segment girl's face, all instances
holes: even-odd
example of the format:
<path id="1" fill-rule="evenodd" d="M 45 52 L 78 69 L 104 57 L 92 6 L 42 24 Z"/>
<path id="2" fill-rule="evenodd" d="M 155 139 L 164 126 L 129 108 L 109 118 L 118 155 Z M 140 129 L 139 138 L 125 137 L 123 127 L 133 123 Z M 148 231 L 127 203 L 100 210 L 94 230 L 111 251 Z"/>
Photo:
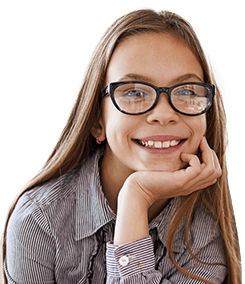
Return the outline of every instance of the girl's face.
<path id="1" fill-rule="evenodd" d="M 206 119 L 205 114 L 193 117 L 180 114 L 173 110 L 170 105 L 168 99 L 167 94 L 162 93 L 155 108 L 149 112 L 145 114 L 133 116 L 124 114 L 118 111 L 113 104 L 109 96 L 105 97 L 102 102 L 102 114 L 100 120 L 100 126 L 102 130 L 100 137 L 106 137 L 107 143 L 103 162 L 119 175 L 129 175 L 135 171 L 148 170 L 174 171 L 185 167 L 186 165 L 180 158 L 181 153 L 197 153 L 201 139 L 204 135 L 206 130 Z M 113 54 L 107 71 L 106 80 L 106 85 L 112 82 L 130 80 L 134 80 L 147 82 L 159 87 L 170 87 L 176 84 L 186 82 L 203 82 L 203 71 L 201 66 L 192 52 L 185 43 L 173 35 L 169 34 L 156 34 L 152 33 L 130 37 L 118 45 Z M 139 143 L 141 141 L 151 143 L 154 147 L 145 147 Z M 159 149 L 160 142 L 165 142 L 165 146 L 173 145 L 167 148 Z"/>

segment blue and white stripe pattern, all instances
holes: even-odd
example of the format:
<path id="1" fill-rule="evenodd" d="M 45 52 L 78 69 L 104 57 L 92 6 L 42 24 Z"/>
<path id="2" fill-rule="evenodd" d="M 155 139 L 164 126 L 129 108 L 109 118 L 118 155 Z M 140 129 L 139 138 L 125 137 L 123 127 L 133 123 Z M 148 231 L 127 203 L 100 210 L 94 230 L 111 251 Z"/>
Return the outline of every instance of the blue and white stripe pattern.
<path id="1" fill-rule="evenodd" d="M 167 227 L 179 198 L 173 199 L 164 209 L 149 225 L 150 237 L 117 247 L 112 244 L 113 240 L 116 216 L 110 208 L 101 188 L 98 167 L 98 161 L 101 154 L 97 153 L 81 167 L 77 167 L 61 177 L 34 188 L 23 194 L 19 200 L 11 217 L 7 229 L 7 249 L 5 265 L 5 272 L 9 283 L 14 284 L 46 283 L 44 284 L 63 283 L 121 284 L 186 283 L 204 283 L 185 276 L 176 269 L 170 260 L 166 250 Z M 193 252 L 203 261 L 213 263 L 226 263 L 222 237 L 212 218 L 206 213 L 200 210 L 194 215 L 190 230 L 190 239 Z M 209 266 L 195 261 L 189 254 L 184 241 L 184 225 L 180 230 L 173 249 L 176 262 L 182 267 L 200 276 L 217 283 L 222 283 L 227 273 L 226 269 L 223 265 Z"/>

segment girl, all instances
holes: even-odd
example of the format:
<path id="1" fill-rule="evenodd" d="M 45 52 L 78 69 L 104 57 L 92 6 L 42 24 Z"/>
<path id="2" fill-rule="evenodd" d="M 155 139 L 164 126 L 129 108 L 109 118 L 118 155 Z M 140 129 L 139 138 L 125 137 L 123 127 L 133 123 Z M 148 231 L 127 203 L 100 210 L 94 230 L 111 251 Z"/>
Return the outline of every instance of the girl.
<path id="1" fill-rule="evenodd" d="M 4 269 L 6 283 L 203 283 L 241 283 L 241 271 L 239 245 L 227 178 L 225 155 L 226 142 L 225 135 L 225 114 L 220 93 L 215 83 L 199 42 L 191 26 L 179 16 L 169 12 L 157 13 L 151 10 L 140 10 L 121 17 L 109 28 L 95 50 L 85 76 L 79 96 L 60 139 L 42 171 L 31 181 L 12 208 L 7 223 L 4 247 Z"/>

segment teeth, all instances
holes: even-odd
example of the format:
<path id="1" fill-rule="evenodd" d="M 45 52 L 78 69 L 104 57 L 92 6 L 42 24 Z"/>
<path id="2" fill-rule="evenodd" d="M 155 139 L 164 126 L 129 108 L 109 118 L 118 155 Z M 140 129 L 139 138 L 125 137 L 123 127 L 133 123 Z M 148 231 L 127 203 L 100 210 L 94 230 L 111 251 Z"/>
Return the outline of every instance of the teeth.
<path id="1" fill-rule="evenodd" d="M 177 146 L 178 145 L 180 141 L 178 141 L 174 140 L 170 142 L 170 146 Z"/>
<path id="2" fill-rule="evenodd" d="M 162 143 L 159 141 L 155 141 L 154 143 L 154 147 L 157 148 L 162 148 Z"/>
<path id="3" fill-rule="evenodd" d="M 171 142 L 169 141 L 165 141 L 163 142 L 162 143 L 162 148 L 169 148 L 171 144 Z"/>
<path id="4" fill-rule="evenodd" d="M 157 148 L 158 149 L 173 147 L 178 145 L 181 141 L 171 140 L 173 141 L 165 141 L 163 142 L 159 141 L 155 141 L 149 140 L 151 141 L 145 141 L 137 140 L 139 143 L 140 144 L 145 147 Z"/>
<path id="5" fill-rule="evenodd" d="M 154 145 L 154 141 L 148 141 L 148 145 L 149 147 L 153 147 Z"/>

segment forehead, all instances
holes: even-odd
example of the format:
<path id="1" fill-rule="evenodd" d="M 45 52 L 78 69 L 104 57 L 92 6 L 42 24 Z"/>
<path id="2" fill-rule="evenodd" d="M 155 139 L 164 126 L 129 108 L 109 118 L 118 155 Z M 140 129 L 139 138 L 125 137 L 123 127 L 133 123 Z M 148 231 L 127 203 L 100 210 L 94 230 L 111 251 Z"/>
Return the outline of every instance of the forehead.
<path id="1" fill-rule="evenodd" d="M 187 44 L 172 34 L 154 33 L 149 33 L 141 35 L 133 36 L 126 39 L 117 46 L 113 54 L 107 70 L 106 81 L 107 84 L 111 82 L 117 81 L 129 74 L 137 74 L 143 77 L 149 78 L 150 83 L 163 86 L 167 86 L 172 84 L 178 78 L 186 74 L 195 74 L 203 81 L 203 71 L 199 62 Z"/>

